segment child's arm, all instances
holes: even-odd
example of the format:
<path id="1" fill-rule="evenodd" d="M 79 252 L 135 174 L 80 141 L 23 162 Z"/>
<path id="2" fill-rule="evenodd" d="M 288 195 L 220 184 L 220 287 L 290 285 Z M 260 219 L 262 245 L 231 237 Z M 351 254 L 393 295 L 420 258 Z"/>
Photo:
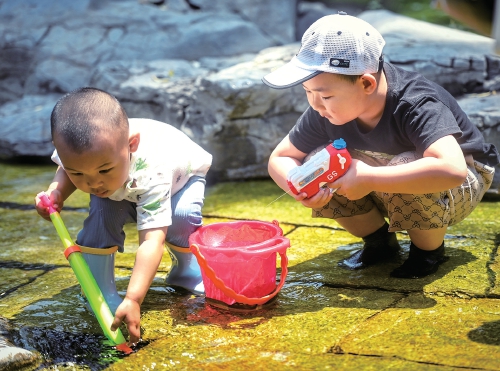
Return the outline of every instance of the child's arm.
<path id="1" fill-rule="evenodd" d="M 303 160 L 308 155 L 300 151 L 291 143 L 287 135 L 276 147 L 270 156 L 268 167 L 268 171 L 271 177 L 280 188 L 281 188 L 286 192 L 290 191 L 287 182 L 287 175 L 290 170 L 301 165 Z"/>
<path id="2" fill-rule="evenodd" d="M 373 167 L 354 159 L 350 168 L 345 175 L 329 185 L 337 189 L 338 193 L 352 200 L 358 199 L 373 191 L 392 193 L 420 194 L 440 192 L 460 185 L 465 181 L 467 174 L 467 167 L 464 155 L 458 143 L 454 137 L 450 135 L 439 139 L 428 147 L 424 153 L 424 157 L 413 162 L 395 166 Z"/>
<path id="3" fill-rule="evenodd" d="M 140 307 L 155 276 L 163 255 L 165 238 L 167 233 L 167 227 L 143 230 L 139 231 L 139 239 L 140 245 L 137 251 L 133 270 L 125 298 L 116 311 L 115 318 L 111 329 L 116 330 L 122 322 L 126 322 L 130 336 L 129 343 L 137 343 L 140 338 Z"/>
<path id="4" fill-rule="evenodd" d="M 305 206 L 311 208 L 318 208 L 323 206 L 331 200 L 332 194 L 329 187 L 323 188 L 315 195 L 308 199 L 306 193 L 293 194 L 290 190 L 287 181 L 287 175 L 290 170 L 298 166 L 302 165 L 303 161 L 307 154 L 297 149 L 290 141 L 287 135 L 277 146 L 271 155 L 268 165 L 268 171 L 271 177 L 276 183 L 281 188 Z"/>
<path id="5" fill-rule="evenodd" d="M 47 194 L 49 198 L 52 202 L 55 209 L 60 212 L 63 206 L 64 202 L 76 189 L 76 188 L 67 175 L 64 169 L 59 166 L 50 185 L 45 193 Z M 46 208 L 41 205 L 38 196 L 35 199 L 35 206 L 38 213 L 41 216 L 45 219 L 50 221 L 50 217 L 48 212 Z"/>

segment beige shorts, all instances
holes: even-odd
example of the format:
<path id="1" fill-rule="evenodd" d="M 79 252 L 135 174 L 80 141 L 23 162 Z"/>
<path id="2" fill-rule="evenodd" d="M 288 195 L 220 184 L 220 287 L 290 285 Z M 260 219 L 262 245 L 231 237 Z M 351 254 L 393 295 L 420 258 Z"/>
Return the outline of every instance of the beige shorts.
<path id="1" fill-rule="evenodd" d="M 466 156 L 468 172 L 467 177 L 463 184 L 455 188 L 438 193 L 420 194 L 411 194 L 372 192 L 363 198 L 353 201 L 339 195 L 334 194 L 330 202 L 321 208 L 313 209 L 312 216 L 316 218 L 326 218 L 335 219 L 365 214 L 375 207 L 388 219 L 389 231 L 396 231 L 416 229 L 425 230 L 446 227 L 456 224 L 465 219 L 477 206 L 486 192 L 491 186 L 494 174 L 494 168 L 474 160 L 471 156 Z M 415 152 L 406 152 L 392 157 L 378 153 L 349 150 L 352 158 L 358 159 L 372 166 L 395 166 L 417 160 L 418 158 Z M 306 161 L 315 153 L 325 147 L 320 147 L 306 157 Z"/>

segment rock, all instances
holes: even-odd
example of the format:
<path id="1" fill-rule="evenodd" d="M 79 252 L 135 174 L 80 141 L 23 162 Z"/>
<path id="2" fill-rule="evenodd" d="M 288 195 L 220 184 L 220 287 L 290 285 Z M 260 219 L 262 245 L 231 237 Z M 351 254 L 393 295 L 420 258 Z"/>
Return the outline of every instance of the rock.
<path id="1" fill-rule="evenodd" d="M 32 366 L 40 360 L 40 357 L 36 354 L 24 349 L 12 345 L 8 337 L 10 330 L 7 319 L 0 317 L 0 370 L 7 371 L 13 371 L 23 369 L 28 366 Z"/>
<path id="2" fill-rule="evenodd" d="M 458 99 L 458 103 L 474 124 L 479 128 L 487 142 L 496 144 L 497 147 L 500 151 L 500 95 L 488 93 L 482 94 L 472 94 Z M 500 198 L 500 172 L 497 167 L 493 183 L 489 191 L 488 192 L 490 197 Z"/>
<path id="3" fill-rule="evenodd" d="M 200 11 L 217 12 L 230 12 L 238 14 L 243 18 L 258 26 L 260 30 L 277 45 L 287 44 L 295 41 L 295 22 L 297 11 L 297 0 L 253 0 L 250 7 L 247 0 L 190 0 L 190 5 L 198 7 Z"/>
<path id="4" fill-rule="evenodd" d="M 403 16 L 384 10 L 362 12 L 359 16 L 377 28 L 387 42 L 384 51 L 386 59 L 395 64 L 407 69 L 416 71 L 446 88 L 451 93 L 456 96 L 474 92 L 483 91 L 487 76 L 491 76 L 488 70 L 489 66 L 488 59 L 499 60 L 493 54 L 494 39 L 467 32 L 425 22 Z"/>
<path id="5" fill-rule="evenodd" d="M 457 100 L 462 109 L 466 112 L 471 121 L 480 129 L 488 142 L 500 142 L 500 134 L 496 134 L 500 129 L 500 95 L 488 93 L 482 94 L 473 94 L 462 97 Z"/>
<path id="6" fill-rule="evenodd" d="M 21 348 L 8 345 L 3 345 L 0 338 L 0 369 L 6 371 L 13 371 L 22 369 L 22 368 L 33 364 L 39 361 L 39 358 L 33 353 L 27 350 Z"/>
<path id="7" fill-rule="evenodd" d="M 336 14 L 340 11 L 343 11 L 352 16 L 358 16 L 362 11 L 359 6 L 359 4 L 350 4 L 347 2 L 342 3 L 336 2 L 331 4 L 332 7 L 327 7 L 324 3 L 303 1 L 298 3 L 298 13 L 296 25 L 296 40 L 301 40 L 302 36 L 309 27 L 313 23 L 320 18 L 332 14 Z"/>
<path id="8" fill-rule="evenodd" d="M 125 61 L 134 60 L 149 61 L 167 58 L 180 58 L 188 60 L 197 60 L 200 56 L 211 57 L 229 56 L 251 52 L 257 52 L 272 45 L 255 26 L 231 14 L 167 14 L 153 15 L 149 21 L 143 18 L 119 19 L 115 16 L 103 18 L 99 21 L 100 17 L 94 17 L 91 24 L 86 18 L 69 20 L 57 26 L 51 28 L 39 45 L 33 73 L 26 80 L 25 93 L 36 94 L 51 92 L 66 92 L 88 84 L 93 69 L 109 61 Z M 240 42 L 242 37 L 246 43 Z"/>
<path id="9" fill-rule="evenodd" d="M 216 180 L 267 177 L 267 160 L 272 149 L 282 139 L 282 133 L 288 131 L 295 122 L 302 110 L 306 108 L 303 94 L 298 94 L 302 88 L 279 91 L 270 90 L 260 81 L 266 70 L 277 63 L 267 58 L 268 53 L 274 56 L 273 48 L 262 52 L 251 61 L 237 64 L 214 73 L 203 66 L 223 65 L 214 59 L 200 63 L 194 63 L 178 60 L 166 60 L 150 62 L 112 62 L 104 64 L 97 69 L 91 81 L 93 85 L 112 93 L 121 101 L 130 117 L 144 117 L 156 119 L 166 122 L 180 129 L 214 155 L 211 174 Z M 295 44 L 292 48 L 286 47 L 282 49 L 287 56 L 295 49 Z M 273 117 L 281 112 L 283 116 Z M 232 154 L 229 158 L 226 153 Z"/>
<path id="10" fill-rule="evenodd" d="M 7 103 L 0 107 L 0 122 L 2 123 L 0 127 L 0 158 L 6 158 L 22 156 L 50 156 L 54 148 L 51 141 L 50 126 L 50 115 L 53 107 L 57 100 L 57 96 L 53 95 L 41 96 L 31 96 L 27 95 L 18 101 Z"/>
<path id="11" fill-rule="evenodd" d="M 235 56 L 241 54 L 256 53 L 267 47 L 285 42 L 293 41 L 293 36 L 283 37 L 279 41 L 241 14 L 233 6 L 225 11 L 179 11 L 179 7 L 170 8 L 154 6 L 133 0 L 115 1 L 85 1 L 68 7 L 63 0 L 37 2 L 29 0 L 20 6 L 24 12 L 20 12 L 18 6 L 4 5 L 0 8 L 0 50 L 3 56 L 0 68 L 4 73 L 0 75 L 0 104 L 29 94 L 64 93 L 89 83 L 91 70 L 104 63 L 110 61 L 142 60 L 147 61 L 177 58 L 195 60 L 205 57 Z M 295 16 L 288 10 L 280 13 L 280 26 L 282 30 L 294 28 Z M 277 3 L 262 3 L 255 15 L 264 14 Z M 280 0 L 279 4 L 289 3 L 284 9 L 292 8 L 296 2 Z M 264 17 L 260 17 L 263 24 L 270 24 Z"/>
<path id="12" fill-rule="evenodd" d="M 22 24 L 31 30 L 9 31 L 0 23 L 5 40 L 12 39 L 9 59 L 0 63 L 0 69 L 13 71 L 0 85 L 8 82 L 9 89 L 0 94 L 0 99 L 10 99 L 18 95 L 23 98 L 0 107 L 0 156 L 49 156 L 53 149 L 50 139 L 49 115 L 58 96 L 81 85 L 90 85 L 109 91 L 121 101 L 130 117 L 146 117 L 166 122 L 180 129 L 214 155 L 211 176 L 218 181 L 268 177 L 267 166 L 268 157 L 275 146 L 287 133 L 308 105 L 302 87 L 282 90 L 270 89 L 260 81 L 265 74 L 290 60 L 299 48 L 300 42 L 264 47 L 279 42 L 272 40 L 250 21 L 250 13 L 235 15 L 238 3 L 191 0 L 187 9 L 177 0 L 145 5 L 130 1 L 83 3 L 74 10 L 75 17 L 61 17 L 50 12 L 50 26 L 37 19 L 31 26 L 24 19 Z M 466 93 L 476 93 L 467 97 L 474 102 L 481 99 L 477 92 L 494 91 L 500 86 L 500 58 L 492 54 L 493 40 L 482 36 L 438 26 L 379 10 L 363 12 L 359 16 L 374 24 L 386 38 L 385 57 L 396 65 L 419 72 L 444 86 L 458 97 Z M 498 113 L 496 101 L 489 99 L 481 104 L 481 110 L 467 108 L 487 140 L 500 147 L 497 123 L 490 120 Z M 321 14 L 332 9 L 312 4 L 300 7 L 301 14 Z M 28 75 L 26 66 L 32 64 L 34 72 Z M 5 16 L 6 8 L 0 8 L 0 17 Z M 218 24 L 208 33 L 212 21 Z M 264 12 L 253 10 L 252 16 Z"/>

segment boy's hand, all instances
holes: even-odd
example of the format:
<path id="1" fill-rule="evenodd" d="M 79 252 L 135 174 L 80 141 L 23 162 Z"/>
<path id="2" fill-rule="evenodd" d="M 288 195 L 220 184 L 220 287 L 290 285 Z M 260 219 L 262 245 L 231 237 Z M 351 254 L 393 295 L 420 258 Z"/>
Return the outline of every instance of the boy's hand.
<path id="1" fill-rule="evenodd" d="M 290 193 L 296 200 L 300 202 L 306 207 L 315 209 L 320 208 L 327 204 L 331 199 L 334 192 L 351 200 L 357 200 L 367 195 L 372 191 L 362 179 L 370 178 L 372 169 L 374 168 L 357 159 L 353 159 L 350 167 L 344 175 L 332 183 L 327 183 L 325 187 L 320 189 L 317 194 L 309 198 L 308 199 L 306 193 L 301 193 L 297 195 Z"/>
<path id="2" fill-rule="evenodd" d="M 45 192 L 49 199 L 53 204 L 53 207 L 59 212 L 61 211 L 64 203 L 62 195 L 59 190 L 50 189 Z M 50 221 L 50 215 L 47 207 L 42 206 L 40 199 L 37 194 L 35 198 L 35 207 L 38 214 L 43 218 Z"/>
<path id="3" fill-rule="evenodd" d="M 167 233 L 168 227 L 155 228 L 139 230 L 139 239 L 140 245 L 137 251 L 134 266 L 127 290 L 127 293 L 124 300 L 117 309 L 113 323 L 111 327 L 112 330 L 118 328 L 122 321 L 126 323 L 130 336 L 129 343 L 137 343 L 140 339 L 140 305 L 144 299 L 149 288 L 154 278 L 161 260 L 164 250 L 164 243 Z"/>
<path id="4" fill-rule="evenodd" d="M 315 209 L 316 208 L 320 208 L 327 204 L 331 200 L 333 193 L 334 188 L 324 187 L 325 188 L 320 188 L 319 192 L 313 196 L 307 199 L 307 194 L 304 192 L 300 193 L 297 195 L 291 194 L 296 200 L 300 202 L 306 207 Z"/>
<path id="5" fill-rule="evenodd" d="M 329 184 L 329 186 L 337 190 L 337 194 L 341 195 L 351 200 L 357 200 L 369 194 L 372 190 L 368 187 L 368 183 L 363 179 L 370 179 L 373 175 L 372 171 L 377 168 L 372 167 L 361 161 L 356 159 L 353 159 L 350 167 L 344 175 L 335 181 Z"/>
<path id="6" fill-rule="evenodd" d="M 127 297 L 125 297 L 122 303 L 118 307 L 116 311 L 114 320 L 111 327 L 111 331 L 116 331 L 123 321 L 126 323 L 129 334 L 129 341 L 128 346 L 134 346 L 140 339 L 140 305 L 138 302 Z"/>

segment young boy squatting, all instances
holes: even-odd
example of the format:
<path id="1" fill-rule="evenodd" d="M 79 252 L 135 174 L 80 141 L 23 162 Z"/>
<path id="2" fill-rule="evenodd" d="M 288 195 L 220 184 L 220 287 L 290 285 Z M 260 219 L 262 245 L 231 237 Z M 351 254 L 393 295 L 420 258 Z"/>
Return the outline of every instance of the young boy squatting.
<path id="1" fill-rule="evenodd" d="M 52 140 L 56 149 L 52 158 L 59 166 L 46 192 L 58 211 L 62 209 L 65 200 L 77 189 L 90 194 L 90 209 L 82 230 L 78 234 L 76 243 L 81 246 L 83 254 L 110 308 L 116 314 L 111 330 L 115 330 L 123 321 L 127 324 L 131 343 L 136 343 L 140 338 L 140 307 L 154 278 L 163 255 L 165 241 L 172 258 L 173 266 L 166 279 L 167 284 L 184 288 L 198 294 L 204 293 L 200 269 L 194 255 L 189 251 L 188 236 L 203 224 L 201 211 L 204 201 L 205 179 L 213 157 L 180 131 L 167 124 L 147 119 L 128 119 L 126 113 L 116 98 L 106 92 L 92 88 L 81 88 L 67 94 L 58 101 L 51 115 Z M 136 223 L 139 235 L 139 246 L 127 291 L 124 300 L 117 294 L 114 278 L 114 257 L 116 250 L 123 252 L 125 236 L 123 226 L 127 223 Z M 46 219 L 50 220 L 47 210 L 36 197 L 35 202 L 37 212 Z"/>
<path id="2" fill-rule="evenodd" d="M 271 154 L 268 167 L 270 175 L 281 188 L 288 192 L 287 175 L 292 168 L 300 165 L 314 153 L 336 139 L 343 138 L 353 159 L 351 166 L 344 175 L 310 198 L 304 193 L 292 196 L 305 206 L 313 209 L 313 217 L 333 218 L 346 230 L 364 241 L 364 247 L 339 264 L 351 269 L 363 268 L 398 256 L 400 248 L 395 231 L 407 231 L 411 240 L 409 257 L 402 265 L 391 272 L 391 276 L 399 278 L 420 278 L 435 272 L 445 260 L 444 238 L 447 228 L 466 218 L 475 208 L 491 185 L 495 167 L 500 161 L 498 152 L 494 146 L 485 142 L 481 133 L 471 122 L 455 100 L 445 89 L 414 72 L 409 72 L 384 61 L 382 52 L 385 42 L 379 32 L 365 21 L 340 12 L 319 19 L 304 33 L 300 49 L 290 62 L 265 76 L 263 82 L 273 88 L 282 89 L 302 84 L 310 106 L 301 116 L 296 124 Z"/>

